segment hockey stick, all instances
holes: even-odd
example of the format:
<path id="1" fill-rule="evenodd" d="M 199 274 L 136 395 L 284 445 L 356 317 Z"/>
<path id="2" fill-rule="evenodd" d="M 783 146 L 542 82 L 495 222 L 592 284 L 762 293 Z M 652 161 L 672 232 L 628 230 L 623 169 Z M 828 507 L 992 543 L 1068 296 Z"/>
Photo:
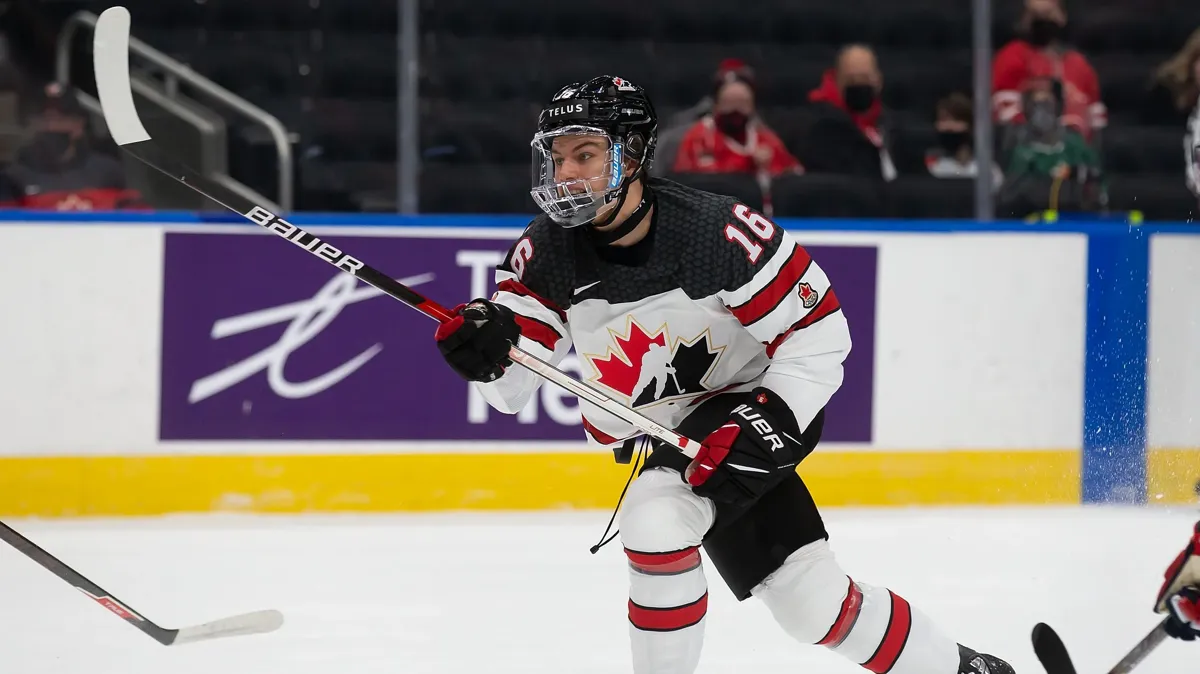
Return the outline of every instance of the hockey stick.
<path id="1" fill-rule="evenodd" d="M 1044 623 L 1039 623 L 1033 628 L 1032 635 L 1033 646 L 1036 655 L 1049 674 L 1077 674 L 1065 645 L 1053 629 Z M 1107 674 L 1128 674 L 1168 636 L 1165 630 L 1166 620 L 1164 619 L 1121 659 Z"/>
<path id="2" fill-rule="evenodd" d="M 279 628 L 283 622 L 283 615 L 277 610 L 260 611 L 232 616 L 204 624 L 176 629 L 164 628 L 147 619 L 81 574 L 4 523 L 0 521 L 0 538 L 4 541 L 124 620 L 163 645 L 168 646 L 232 636 L 271 632 Z"/>
<path id="3" fill-rule="evenodd" d="M 126 7 L 114 6 L 104 11 L 97 21 L 94 34 L 94 64 L 97 86 L 104 117 L 114 141 L 127 153 L 211 200 L 293 243 L 326 262 L 441 322 L 451 320 L 453 315 L 449 310 L 337 248 L 230 190 L 214 183 L 161 152 L 142 124 L 135 107 L 130 86 L 128 51 L 130 15 Z M 690 458 L 695 458 L 700 445 L 617 401 L 587 384 L 574 379 L 561 370 L 513 345 L 508 356 L 514 362 L 632 425 L 645 433 L 673 446 Z"/>

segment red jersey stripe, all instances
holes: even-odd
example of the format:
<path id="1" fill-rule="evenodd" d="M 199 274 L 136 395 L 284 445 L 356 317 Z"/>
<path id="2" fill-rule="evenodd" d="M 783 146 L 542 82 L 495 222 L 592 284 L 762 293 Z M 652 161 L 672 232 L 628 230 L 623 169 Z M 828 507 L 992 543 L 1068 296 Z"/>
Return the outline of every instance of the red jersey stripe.
<path id="1" fill-rule="evenodd" d="M 527 287 L 516 280 L 508 279 L 498 283 L 497 287 L 498 291 L 503 291 L 512 293 L 521 296 L 531 298 L 556 314 L 565 323 L 567 320 L 566 312 L 548 300 L 536 294 Z"/>
<path id="2" fill-rule="evenodd" d="M 750 325 L 762 319 L 785 299 L 807 271 L 812 261 L 810 256 L 805 249 L 797 245 L 777 275 L 748 301 L 736 307 L 731 308 L 731 312 L 744 325 Z"/>
<path id="3" fill-rule="evenodd" d="M 597 428 L 585 418 L 582 418 L 582 424 L 586 432 L 599 443 L 606 445 L 617 443 L 620 439 L 605 433 Z"/>
<path id="4" fill-rule="evenodd" d="M 779 347 L 796 331 L 807 327 L 840 310 L 840 303 L 832 287 L 827 290 L 825 295 L 811 311 L 766 346 L 767 357 L 772 358 Z"/>
<path id="5" fill-rule="evenodd" d="M 540 344 L 549 350 L 553 351 L 560 337 L 557 331 L 547 324 L 537 319 L 515 314 L 514 318 L 521 331 L 521 335 Z"/>

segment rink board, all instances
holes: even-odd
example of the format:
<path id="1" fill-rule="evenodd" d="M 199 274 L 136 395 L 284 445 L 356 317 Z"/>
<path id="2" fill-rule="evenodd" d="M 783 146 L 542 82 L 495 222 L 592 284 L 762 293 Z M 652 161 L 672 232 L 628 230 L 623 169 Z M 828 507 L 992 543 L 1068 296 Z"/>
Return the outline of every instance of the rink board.
<path id="1" fill-rule="evenodd" d="M 23 253 L 0 268 L 9 317 L 21 317 L 0 333 L 0 401 L 7 412 L 0 448 L 0 515 L 130 515 L 175 512 L 605 508 L 613 506 L 631 469 L 584 448 L 574 397 L 548 384 L 520 416 L 498 415 L 447 370 L 432 345 L 433 322 L 253 227 L 160 215 L 119 222 L 100 216 L 0 223 L 0 246 Z M 1090 484 L 1084 396 L 1114 393 L 1084 363 L 1095 302 L 1087 265 L 1099 231 L 935 223 L 785 223 L 829 272 L 842 298 L 855 342 L 843 389 L 832 404 L 823 444 L 799 469 L 822 505 L 888 505 L 1078 503 Z M 1200 409 L 1197 303 L 1183 289 L 1199 287 L 1200 237 L 1181 225 L 1179 234 L 1151 236 L 1147 402 L 1130 404 L 1130 414 L 1143 414 L 1149 446 L 1122 448 L 1146 500 L 1188 502 L 1200 473 L 1200 428 L 1189 410 Z M 521 230 L 522 219 L 307 216 L 296 222 L 448 305 L 493 291 L 489 269 Z"/>

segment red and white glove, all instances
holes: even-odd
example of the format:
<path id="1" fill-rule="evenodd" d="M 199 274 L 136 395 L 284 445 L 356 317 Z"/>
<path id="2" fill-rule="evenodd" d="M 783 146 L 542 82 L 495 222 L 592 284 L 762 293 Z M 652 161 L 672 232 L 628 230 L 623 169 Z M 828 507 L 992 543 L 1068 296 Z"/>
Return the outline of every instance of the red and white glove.
<path id="1" fill-rule="evenodd" d="M 1156 599 L 1155 612 L 1169 614 L 1166 630 L 1172 637 L 1190 641 L 1200 635 L 1200 522 L 1198 522 L 1189 542 L 1164 573 L 1165 580 Z"/>

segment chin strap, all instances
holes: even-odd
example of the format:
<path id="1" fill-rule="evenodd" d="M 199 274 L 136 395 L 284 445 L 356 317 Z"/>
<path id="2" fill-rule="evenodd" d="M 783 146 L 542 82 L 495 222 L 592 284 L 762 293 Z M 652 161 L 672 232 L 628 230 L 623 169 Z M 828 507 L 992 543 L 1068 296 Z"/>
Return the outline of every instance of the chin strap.
<path id="1" fill-rule="evenodd" d="M 593 223 L 587 229 L 589 239 L 598 245 L 608 245 L 623 238 L 634 230 L 654 205 L 656 201 L 655 197 L 649 186 L 643 183 L 643 193 L 642 200 L 635 211 L 623 222 L 613 230 L 603 231 L 596 229 L 596 227 L 603 226 L 614 219 L 621 209 L 628 194 L 628 190 L 624 190 L 611 215 L 607 219 L 606 223 Z"/>

